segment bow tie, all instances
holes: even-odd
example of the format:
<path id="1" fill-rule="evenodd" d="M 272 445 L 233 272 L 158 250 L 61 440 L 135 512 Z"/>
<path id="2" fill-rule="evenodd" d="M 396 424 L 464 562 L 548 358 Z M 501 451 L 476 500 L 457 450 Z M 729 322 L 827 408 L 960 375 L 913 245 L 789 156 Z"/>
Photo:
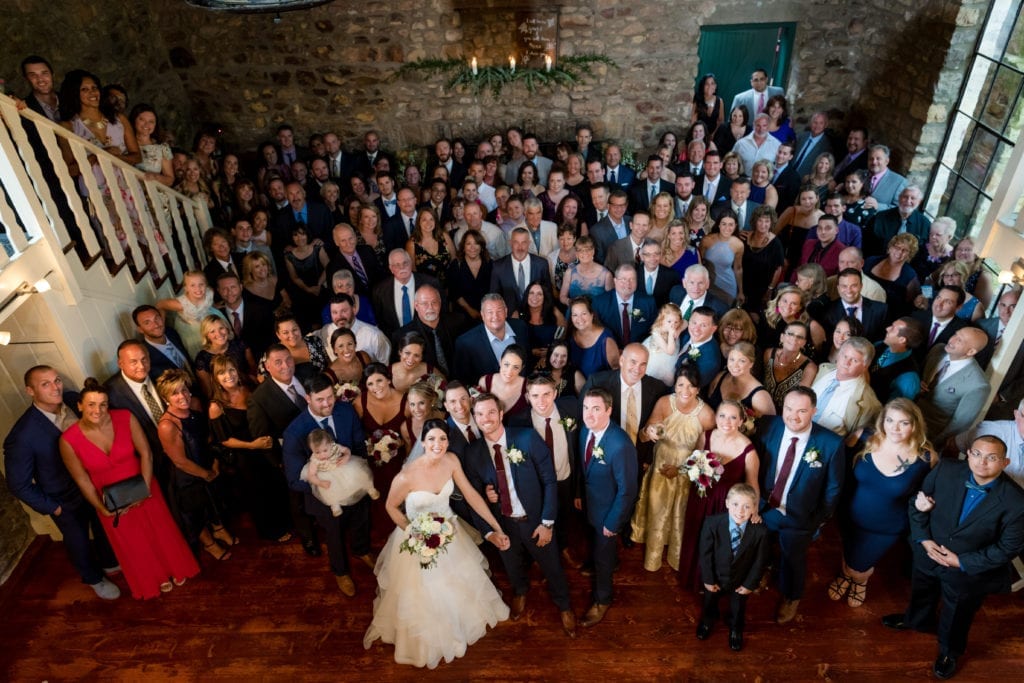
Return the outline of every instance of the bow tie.
<path id="1" fill-rule="evenodd" d="M 384 204 L 387 206 L 392 206 L 396 205 L 396 199 L 391 199 L 389 200 L 384 200 Z"/>
<path id="2" fill-rule="evenodd" d="M 975 483 L 969 480 L 965 481 L 965 487 L 969 490 L 977 491 L 983 493 L 988 493 L 990 490 L 990 486 L 982 486 Z"/>

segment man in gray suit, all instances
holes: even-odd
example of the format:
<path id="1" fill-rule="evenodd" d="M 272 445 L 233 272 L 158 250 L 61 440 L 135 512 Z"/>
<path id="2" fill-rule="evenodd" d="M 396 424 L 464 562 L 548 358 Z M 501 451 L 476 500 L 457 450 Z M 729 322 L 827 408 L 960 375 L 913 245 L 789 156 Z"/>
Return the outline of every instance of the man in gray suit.
<path id="1" fill-rule="evenodd" d="M 812 115 L 809 126 L 809 130 L 802 133 L 797 137 L 796 155 L 794 161 L 798 174 L 802 177 L 811 173 L 818 156 L 825 153 L 833 153 L 832 145 L 827 133 L 829 119 L 827 113 L 819 111 Z"/>
<path id="2" fill-rule="evenodd" d="M 923 391 L 917 402 L 920 407 L 926 422 L 926 432 L 938 448 L 950 437 L 967 430 L 981 417 L 981 411 L 989 392 L 989 383 L 974 356 L 986 346 L 988 339 L 984 331 L 975 327 L 966 327 L 955 332 L 943 348 L 937 345 L 928 354 L 924 369 L 922 387 Z"/>
<path id="3" fill-rule="evenodd" d="M 782 88 L 768 85 L 768 75 L 766 69 L 758 68 L 753 71 L 750 82 L 751 89 L 740 93 L 735 96 L 729 110 L 730 113 L 740 105 L 746 105 L 750 120 L 766 110 L 767 102 L 772 96 L 785 94 Z"/>
<path id="4" fill-rule="evenodd" d="M 873 208 L 880 212 L 893 207 L 897 204 L 898 197 L 907 183 L 907 178 L 889 169 L 890 151 L 886 145 L 877 144 L 869 147 L 868 171 L 871 175 L 869 182 L 870 195 L 866 200 L 864 206 L 869 209 Z"/>

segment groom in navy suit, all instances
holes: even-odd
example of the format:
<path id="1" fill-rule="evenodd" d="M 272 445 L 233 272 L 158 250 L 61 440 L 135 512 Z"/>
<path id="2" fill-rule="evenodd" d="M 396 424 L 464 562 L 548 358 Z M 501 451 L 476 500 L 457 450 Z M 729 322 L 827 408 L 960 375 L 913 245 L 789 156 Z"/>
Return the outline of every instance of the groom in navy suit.
<path id="1" fill-rule="evenodd" d="M 583 509 L 593 530 L 593 557 L 595 568 L 595 586 L 592 605 L 583 617 L 582 626 L 591 627 L 600 622 L 606 614 L 613 596 L 613 575 L 617 558 L 616 536 L 628 520 L 637 495 L 637 451 L 625 431 L 611 420 L 613 400 L 611 394 L 603 388 L 594 387 L 584 394 L 582 416 L 585 427 L 581 430 L 579 455 L 580 487 L 575 504 L 578 509 Z"/>
<path id="2" fill-rule="evenodd" d="M 845 456 L 841 436 L 812 422 L 817 400 L 813 390 L 798 385 L 785 395 L 781 418 L 773 417 L 762 425 L 762 441 L 766 457 L 762 459 L 761 484 L 761 513 L 765 524 L 778 538 L 780 549 L 779 588 L 782 598 L 777 615 L 778 624 L 787 623 L 795 617 L 805 584 L 807 551 L 819 528 L 832 514 L 838 502 L 845 470 Z"/>
<path id="3" fill-rule="evenodd" d="M 563 630 L 572 639 L 576 633 L 576 619 L 571 607 L 568 583 L 560 561 L 558 545 L 553 542 L 553 530 L 558 510 L 557 481 L 550 451 L 542 438 L 532 429 L 505 429 L 502 422 L 504 416 L 500 401 L 493 394 L 481 393 L 474 402 L 473 415 L 482 435 L 467 446 L 465 453 L 465 472 L 472 485 L 488 502 L 494 515 L 511 541 L 511 546 L 500 554 L 515 594 L 512 600 L 510 618 L 515 622 L 524 615 L 529 586 L 529 568 L 533 559 L 539 564 L 547 581 L 549 594 L 560 611 Z M 474 513 L 474 523 L 486 539 L 492 528 Z"/>

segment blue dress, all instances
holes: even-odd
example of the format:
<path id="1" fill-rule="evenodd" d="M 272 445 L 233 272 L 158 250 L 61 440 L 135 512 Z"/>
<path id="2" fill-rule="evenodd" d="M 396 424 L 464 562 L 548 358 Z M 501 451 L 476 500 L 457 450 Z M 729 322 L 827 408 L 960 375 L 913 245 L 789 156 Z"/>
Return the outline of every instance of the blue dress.
<path id="1" fill-rule="evenodd" d="M 606 340 L 613 337 L 606 327 L 592 346 L 583 348 L 577 345 L 573 336 L 569 336 L 569 351 L 571 364 L 586 377 L 596 372 L 611 369 L 606 353 Z"/>
<path id="2" fill-rule="evenodd" d="M 853 466 L 852 483 L 843 507 L 841 518 L 844 555 L 847 566 L 856 571 L 866 571 L 876 565 L 889 549 L 905 536 L 909 528 L 908 501 L 919 489 L 924 478 L 930 470 L 929 454 L 920 457 L 903 472 L 894 476 L 885 476 L 874 465 L 872 454 L 867 453 Z"/>

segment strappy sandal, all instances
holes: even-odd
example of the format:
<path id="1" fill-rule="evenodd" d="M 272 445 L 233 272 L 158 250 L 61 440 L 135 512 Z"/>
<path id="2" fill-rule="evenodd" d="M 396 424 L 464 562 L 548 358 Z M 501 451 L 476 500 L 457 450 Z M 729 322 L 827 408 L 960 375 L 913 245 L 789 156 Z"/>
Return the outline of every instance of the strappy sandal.
<path id="1" fill-rule="evenodd" d="M 849 606 L 854 608 L 859 607 L 865 602 L 866 596 L 866 583 L 860 583 L 852 580 L 847 600 Z"/>
<path id="2" fill-rule="evenodd" d="M 226 530 L 226 529 L 223 525 L 211 526 L 212 535 L 222 543 L 228 546 L 233 546 L 239 544 L 239 539 Z"/>
<path id="3" fill-rule="evenodd" d="M 835 577 L 828 587 L 828 597 L 834 601 L 838 601 L 847 595 L 853 582 L 852 578 L 845 574 L 841 573 Z"/>
<path id="4" fill-rule="evenodd" d="M 160 584 L 159 589 L 162 593 L 168 593 L 173 589 L 173 585 L 171 581 L 166 581 Z"/>
<path id="5" fill-rule="evenodd" d="M 211 541 L 210 543 L 202 545 L 203 549 L 212 556 L 215 560 L 222 561 L 229 559 L 231 555 L 230 550 L 226 550 L 215 541 Z"/>
<path id="6" fill-rule="evenodd" d="M 177 578 L 172 577 L 172 581 L 174 585 L 174 586 L 179 587 L 185 584 L 187 580 L 186 578 L 179 579 Z"/>

